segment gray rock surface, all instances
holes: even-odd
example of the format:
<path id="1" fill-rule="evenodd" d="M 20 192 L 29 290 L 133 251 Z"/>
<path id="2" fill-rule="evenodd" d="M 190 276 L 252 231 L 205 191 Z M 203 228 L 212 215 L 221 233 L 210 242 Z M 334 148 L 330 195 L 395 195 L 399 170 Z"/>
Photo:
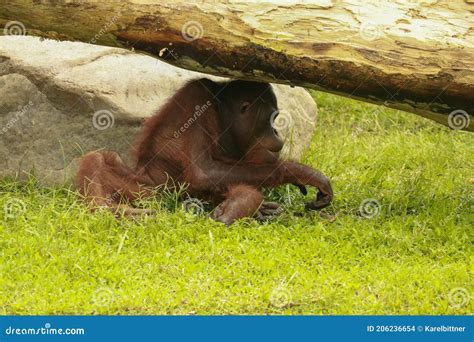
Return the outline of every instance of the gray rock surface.
<path id="1" fill-rule="evenodd" d="M 0 177 L 10 176 L 22 179 L 32 172 L 43 184 L 58 184 L 69 182 L 76 170 L 78 157 L 89 151 L 104 148 L 118 151 L 127 162 L 128 152 L 143 119 L 148 117 L 184 84 L 191 79 L 205 77 L 220 80 L 219 78 L 177 68 L 148 56 L 124 50 L 73 42 L 60 42 L 29 37 L 0 37 L 0 156 Z M 273 85 L 281 112 L 276 125 L 286 140 L 284 156 L 299 160 L 303 151 L 309 144 L 315 126 L 317 109 L 312 97 L 303 88 L 293 88 L 282 85 Z"/>

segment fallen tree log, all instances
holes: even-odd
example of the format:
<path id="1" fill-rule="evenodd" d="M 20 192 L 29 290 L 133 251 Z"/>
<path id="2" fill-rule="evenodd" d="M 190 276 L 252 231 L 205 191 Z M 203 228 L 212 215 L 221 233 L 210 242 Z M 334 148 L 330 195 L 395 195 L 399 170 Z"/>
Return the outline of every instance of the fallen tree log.
<path id="1" fill-rule="evenodd" d="M 95 44 L 133 48 L 154 55 L 180 67 L 216 75 L 259 80 L 308 87 L 411 112 L 429 118 L 453 128 L 474 131 L 474 65 L 474 4 L 472 0 L 444 1 L 371 1 L 356 0 L 334 1 L 327 0 L 293 1 L 185 1 L 157 0 L 94 1 L 40 0 L 0 0 L 0 25 L 4 26 L 4 35 L 27 34 L 62 40 L 77 40 Z"/>

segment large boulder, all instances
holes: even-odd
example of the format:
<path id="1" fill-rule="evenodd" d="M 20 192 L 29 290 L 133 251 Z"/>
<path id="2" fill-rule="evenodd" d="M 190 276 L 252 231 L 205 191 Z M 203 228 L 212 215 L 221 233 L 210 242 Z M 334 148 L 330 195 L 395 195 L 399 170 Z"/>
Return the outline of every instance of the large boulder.
<path id="1" fill-rule="evenodd" d="M 89 151 L 103 148 L 117 151 L 129 163 L 128 152 L 143 119 L 148 117 L 185 83 L 191 79 L 210 76 L 177 68 L 148 56 L 125 50 L 72 42 L 60 42 L 29 37 L 0 37 L 0 155 L 0 177 L 10 176 L 23 178 L 30 173 L 34 173 L 43 184 L 56 184 L 70 181 L 76 170 L 78 157 Z M 281 113 L 276 124 L 286 140 L 284 156 L 299 160 L 304 149 L 310 142 L 316 119 L 317 108 L 311 96 L 302 88 L 293 88 L 282 85 L 273 85 L 278 100 Z"/>

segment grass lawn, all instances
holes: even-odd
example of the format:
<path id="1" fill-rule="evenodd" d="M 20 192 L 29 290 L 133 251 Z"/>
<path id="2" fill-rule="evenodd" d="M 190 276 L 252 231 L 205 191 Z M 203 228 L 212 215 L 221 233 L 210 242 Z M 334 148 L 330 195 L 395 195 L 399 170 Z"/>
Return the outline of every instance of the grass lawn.
<path id="1" fill-rule="evenodd" d="M 303 197 L 294 186 L 285 187 L 272 192 L 268 196 L 285 204 L 286 211 L 279 219 L 265 224 L 246 219 L 228 228 L 207 218 L 184 213 L 180 202 L 170 195 L 161 201 L 149 201 L 144 205 L 160 209 L 160 215 L 137 220 L 115 220 L 111 214 L 102 211 L 91 215 L 69 190 L 58 188 L 41 188 L 33 181 L 22 185 L 6 180 L 0 181 L 0 208 L 12 209 L 0 212 L 0 314 L 468 314 L 474 311 L 473 201 L 474 173 L 474 134 L 449 129 L 417 116 L 321 93 L 312 93 L 320 108 L 317 130 L 303 161 L 321 170 L 331 178 L 335 192 L 335 202 L 323 214 L 303 211 Z"/>

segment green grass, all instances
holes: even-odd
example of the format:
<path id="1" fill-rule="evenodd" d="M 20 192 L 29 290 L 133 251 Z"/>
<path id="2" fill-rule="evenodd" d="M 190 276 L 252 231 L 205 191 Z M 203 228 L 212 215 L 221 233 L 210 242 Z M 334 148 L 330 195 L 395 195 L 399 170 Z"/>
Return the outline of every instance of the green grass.
<path id="1" fill-rule="evenodd" d="M 6 180 L 0 182 L 0 208 L 17 203 L 21 210 L 0 214 L 0 314 L 468 314 L 473 312 L 474 300 L 473 273 L 473 135 L 465 132 L 453 131 L 419 117 L 322 93 L 313 93 L 320 108 L 317 130 L 304 162 L 321 170 L 331 178 L 335 191 L 335 202 L 325 212 L 336 217 L 335 221 L 316 212 L 303 212 L 303 196 L 292 186 L 271 192 L 270 197 L 284 203 L 287 211 L 277 220 L 262 225 L 249 218 L 227 228 L 202 216 L 195 217 L 184 213 L 179 202 L 169 195 L 162 202 L 148 201 L 145 206 L 160 208 L 160 215 L 136 221 L 114 219 L 110 213 L 101 212 L 90 214 L 70 190 L 39 187 L 33 180 L 22 185 Z M 381 205 L 375 217 L 364 217 L 358 208 L 364 199 L 374 199 Z"/>

